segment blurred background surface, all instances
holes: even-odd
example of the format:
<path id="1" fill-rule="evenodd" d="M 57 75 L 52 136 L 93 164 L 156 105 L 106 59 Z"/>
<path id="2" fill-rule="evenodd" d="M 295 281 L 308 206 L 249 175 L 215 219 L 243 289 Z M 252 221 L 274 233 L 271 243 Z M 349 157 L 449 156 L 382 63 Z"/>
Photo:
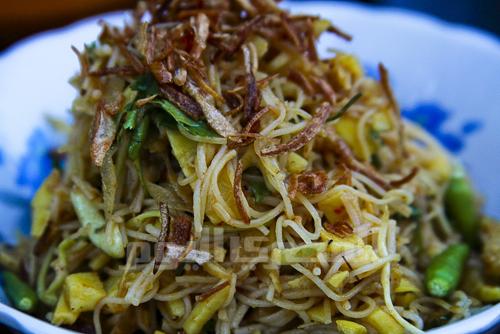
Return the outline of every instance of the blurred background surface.
<path id="1" fill-rule="evenodd" d="M 1 0 L 0 21 L 0 50 L 4 49 L 13 43 L 25 37 L 38 32 L 63 26 L 80 19 L 97 14 L 120 9 L 131 8 L 137 0 L 14 0 Z M 405 8 L 423 12 L 436 16 L 448 21 L 470 25 L 487 31 L 500 37 L 500 0 L 343 0 L 347 2 L 363 3 L 373 6 L 389 6 Z"/>

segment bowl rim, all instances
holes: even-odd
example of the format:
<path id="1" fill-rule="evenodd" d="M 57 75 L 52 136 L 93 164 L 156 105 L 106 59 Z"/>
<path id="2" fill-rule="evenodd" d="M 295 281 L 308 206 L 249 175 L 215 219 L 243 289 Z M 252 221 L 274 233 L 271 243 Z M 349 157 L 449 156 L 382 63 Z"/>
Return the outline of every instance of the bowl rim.
<path id="1" fill-rule="evenodd" d="M 407 23 L 415 26 L 424 25 L 442 35 L 454 35 L 462 43 L 478 48 L 483 48 L 500 55 L 500 39 L 492 33 L 475 27 L 455 22 L 450 22 L 434 16 L 413 10 L 387 6 L 373 7 L 369 5 L 363 4 L 334 1 L 329 2 L 319 1 L 285 1 L 283 6 L 294 11 L 305 11 L 313 9 L 334 8 L 348 12 L 357 12 L 357 15 L 366 15 L 372 17 L 385 18 Z M 32 43 L 41 43 L 45 40 L 61 34 L 69 34 L 85 26 L 94 24 L 102 19 L 116 23 L 122 22 L 129 17 L 129 11 L 114 11 L 82 19 L 65 26 L 41 32 L 25 38 L 13 44 L 0 53 L 0 63 L 11 57 L 15 57 L 17 52 L 25 48 L 29 48 Z M 53 325 L 49 322 L 32 316 L 0 302 L 0 322 L 5 323 L 21 331 L 28 330 L 33 330 L 39 333 L 67 334 L 76 332 Z M 431 330 L 425 333 L 438 334 L 443 334 L 451 332 L 457 332 L 464 329 L 471 333 L 487 330 L 500 323 L 500 302 L 467 318 Z"/>

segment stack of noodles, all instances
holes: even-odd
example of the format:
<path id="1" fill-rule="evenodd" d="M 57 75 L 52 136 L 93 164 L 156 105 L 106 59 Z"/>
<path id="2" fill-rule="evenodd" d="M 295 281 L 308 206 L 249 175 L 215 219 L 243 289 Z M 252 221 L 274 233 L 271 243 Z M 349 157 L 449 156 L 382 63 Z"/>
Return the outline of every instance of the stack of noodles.
<path id="1" fill-rule="evenodd" d="M 91 324 L 97 333 L 163 332 L 168 333 L 336 333 L 347 329 L 385 333 L 421 332 L 424 328 L 469 316 L 469 307 L 478 302 L 458 289 L 447 299 L 431 297 L 425 292 L 423 272 L 431 257 L 461 239 L 446 219 L 442 199 L 454 163 L 440 145 L 418 126 L 402 120 L 384 65 L 379 65 L 379 80 L 366 76 L 356 57 L 334 50 L 330 58 L 320 59 L 315 44 L 322 33 L 330 33 L 350 41 L 350 36 L 320 17 L 288 14 L 270 0 L 202 1 L 140 1 L 130 23 L 120 29 L 105 24 L 97 42 L 76 51 L 82 70 L 71 82 L 80 92 L 72 107 L 74 119 L 67 144 L 57 151 L 67 157 L 63 168 L 56 168 L 41 187 L 34 202 L 34 254 L 27 262 L 29 280 L 37 282 L 39 297 L 51 308 L 47 316 L 53 323 L 80 330 Z"/>

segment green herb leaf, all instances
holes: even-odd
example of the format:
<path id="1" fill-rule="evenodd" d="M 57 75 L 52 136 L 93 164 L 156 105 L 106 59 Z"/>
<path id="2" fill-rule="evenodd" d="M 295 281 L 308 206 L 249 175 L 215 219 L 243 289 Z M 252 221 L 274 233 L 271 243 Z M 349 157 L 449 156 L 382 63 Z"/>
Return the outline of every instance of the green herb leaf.
<path id="1" fill-rule="evenodd" d="M 169 114 L 164 112 L 163 110 L 157 109 L 158 110 L 153 110 L 151 111 L 152 117 L 154 123 L 158 129 L 158 130 L 162 131 L 162 129 L 177 129 L 177 123 L 175 119 Z"/>
<path id="2" fill-rule="evenodd" d="M 255 182 L 250 185 L 250 190 L 255 198 L 255 202 L 260 204 L 263 200 L 265 196 L 270 195 L 270 192 L 263 181 L 261 182 Z"/>
<path id="3" fill-rule="evenodd" d="M 178 125 L 181 127 L 191 134 L 196 136 L 207 137 L 218 137 L 218 134 L 209 127 L 205 122 L 201 121 L 199 125 L 195 127 L 191 127 L 181 124 Z"/>
<path id="4" fill-rule="evenodd" d="M 84 47 L 87 52 L 94 52 L 97 47 L 97 41 L 94 41 L 88 44 L 84 44 Z"/>
<path id="5" fill-rule="evenodd" d="M 137 160 L 139 157 L 140 151 L 145 140 L 146 139 L 149 126 L 149 117 L 144 117 L 135 130 L 134 130 L 128 151 L 131 160 Z"/>
<path id="6" fill-rule="evenodd" d="M 132 130 L 136 128 L 138 115 L 139 110 L 134 106 L 135 102 L 130 102 L 125 108 L 126 116 L 125 121 L 123 127 L 128 130 Z"/>
<path id="7" fill-rule="evenodd" d="M 256 203 L 260 203 L 263 201 L 264 197 L 270 195 L 271 191 L 267 187 L 263 179 L 262 174 L 258 168 L 254 167 L 250 167 L 244 172 L 243 179 L 245 183 L 245 187 L 246 185 L 254 197 Z"/>
<path id="8" fill-rule="evenodd" d="M 133 130 L 137 125 L 139 113 L 139 109 L 135 105 L 136 100 L 137 98 L 138 92 L 134 90 L 130 86 L 125 89 L 123 95 L 125 99 L 123 110 L 119 115 L 119 119 L 118 124 L 120 124 L 122 117 L 125 117 L 122 127 L 122 129 L 129 130 Z"/>
<path id="9" fill-rule="evenodd" d="M 156 80 L 152 73 L 147 73 L 140 76 L 131 84 L 131 88 L 135 90 L 139 93 L 139 98 L 144 98 L 149 96 L 154 95 L 159 93 L 159 88 Z"/>
<path id="10" fill-rule="evenodd" d="M 352 97 L 335 115 L 327 119 L 327 122 L 330 122 L 340 118 L 340 116 L 341 118 L 346 111 L 355 103 L 362 97 L 362 93 L 358 93 Z"/>
<path id="11" fill-rule="evenodd" d="M 163 100 L 159 100 L 155 101 L 157 104 L 161 106 L 163 110 L 167 111 L 179 124 L 182 124 L 187 126 L 196 127 L 200 125 L 199 122 L 196 121 L 190 118 L 183 112 L 173 104 L 167 100 L 161 99 Z"/>
<path id="12" fill-rule="evenodd" d="M 173 104 L 167 100 L 161 98 L 161 100 L 154 101 L 164 110 L 171 116 L 173 117 L 178 124 L 179 127 L 181 127 L 192 135 L 206 137 L 217 137 L 218 135 L 209 127 L 205 121 L 195 121 L 189 117 L 177 107 Z"/>
<path id="13" fill-rule="evenodd" d="M 91 63 L 93 62 L 96 56 L 97 43 L 98 42 L 94 41 L 88 44 L 84 44 L 84 48 L 87 55 L 88 56 Z"/>

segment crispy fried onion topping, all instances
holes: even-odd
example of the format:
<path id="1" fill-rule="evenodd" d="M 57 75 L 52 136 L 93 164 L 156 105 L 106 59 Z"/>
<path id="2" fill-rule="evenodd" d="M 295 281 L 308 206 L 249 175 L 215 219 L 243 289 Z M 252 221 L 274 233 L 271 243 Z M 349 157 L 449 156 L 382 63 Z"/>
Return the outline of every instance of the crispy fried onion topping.
<path id="1" fill-rule="evenodd" d="M 152 272 L 156 273 L 158 270 L 167 250 L 167 239 L 169 234 L 170 222 L 170 218 L 168 206 L 165 202 L 161 202 L 159 206 L 160 212 L 160 216 L 161 228 L 156 247 L 154 267 Z"/>
<path id="2" fill-rule="evenodd" d="M 93 163 L 99 167 L 103 165 L 104 158 L 114 141 L 117 129 L 111 113 L 114 111 L 109 108 L 109 105 L 102 103 L 98 103 L 96 112 L 93 123 L 91 138 L 91 148 L 90 152 Z"/>
<path id="3" fill-rule="evenodd" d="M 241 161 L 238 161 L 235 173 L 235 178 L 233 188 L 233 193 L 238 211 L 241 217 L 242 221 L 246 224 L 250 224 L 250 218 L 248 214 L 243 205 L 243 199 L 244 195 L 242 187 L 242 182 L 243 166 Z"/>
<path id="4" fill-rule="evenodd" d="M 264 156 L 276 155 L 284 152 L 295 151 L 301 148 L 314 138 L 320 131 L 322 127 L 332 110 L 332 105 L 324 101 L 318 109 L 307 125 L 300 133 L 295 136 L 289 141 L 273 147 L 263 149 L 260 153 Z"/>
<path id="5" fill-rule="evenodd" d="M 228 120 L 224 116 L 213 104 L 210 98 L 203 92 L 200 89 L 192 80 L 188 79 L 185 86 L 186 90 L 196 101 L 200 106 L 205 116 L 207 121 L 212 128 L 221 136 L 226 138 L 232 135 L 236 134 L 236 130 Z"/>
<path id="6" fill-rule="evenodd" d="M 339 237 L 343 238 L 353 234 L 354 231 L 352 226 L 346 221 L 339 221 L 341 222 L 337 222 L 334 224 L 329 222 L 325 222 L 322 226 L 326 229 L 325 230 Z"/>
<path id="7" fill-rule="evenodd" d="M 289 196 L 294 199 L 298 191 L 304 195 L 317 194 L 324 192 L 326 189 L 327 176 L 325 172 L 321 170 L 322 171 L 309 172 L 305 172 L 298 174 L 294 174 L 290 177 L 289 186 Z"/>

